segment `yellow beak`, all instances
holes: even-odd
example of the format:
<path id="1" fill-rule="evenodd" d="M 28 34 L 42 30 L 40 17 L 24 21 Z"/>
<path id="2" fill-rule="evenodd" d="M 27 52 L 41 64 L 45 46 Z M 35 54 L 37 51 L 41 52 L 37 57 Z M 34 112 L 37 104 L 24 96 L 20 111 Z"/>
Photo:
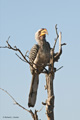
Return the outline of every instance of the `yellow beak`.
<path id="1" fill-rule="evenodd" d="M 48 35 L 48 33 L 47 29 L 43 29 L 40 34 L 40 36 L 42 36 L 46 34 Z"/>

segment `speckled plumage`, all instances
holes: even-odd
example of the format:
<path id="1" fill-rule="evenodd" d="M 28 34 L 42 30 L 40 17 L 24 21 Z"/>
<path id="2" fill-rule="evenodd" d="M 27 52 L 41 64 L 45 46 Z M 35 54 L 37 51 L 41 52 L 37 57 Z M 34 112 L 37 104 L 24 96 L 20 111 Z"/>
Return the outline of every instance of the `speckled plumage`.
<path id="1" fill-rule="evenodd" d="M 39 74 L 43 71 L 44 67 L 48 64 L 46 63 L 49 63 L 50 57 L 50 46 L 48 42 L 46 41 L 45 36 L 45 35 L 41 37 L 39 37 L 40 31 L 43 29 L 41 29 L 36 33 L 36 37 L 35 37 L 37 42 L 39 43 L 37 44 L 35 44 L 30 51 L 29 57 L 29 61 L 32 63 L 33 63 L 33 67 L 31 67 L 30 65 L 30 69 L 32 74 L 32 81 L 30 90 L 29 97 L 28 106 L 30 107 L 34 107 L 36 100 L 38 86 L 39 80 Z M 33 68 L 34 67 L 36 70 L 37 68 L 37 73 Z"/>
<path id="2" fill-rule="evenodd" d="M 29 60 L 32 64 L 33 62 L 33 66 L 36 70 L 36 67 L 38 71 L 36 71 L 40 74 L 44 68 L 47 64 L 48 62 L 49 64 L 50 56 L 50 47 L 49 43 L 44 40 L 43 46 L 42 44 L 41 46 L 36 44 L 36 45 L 33 46 L 30 52 L 29 56 Z M 34 72 L 33 73 L 34 69 L 31 67 L 30 67 L 32 75 Z"/>

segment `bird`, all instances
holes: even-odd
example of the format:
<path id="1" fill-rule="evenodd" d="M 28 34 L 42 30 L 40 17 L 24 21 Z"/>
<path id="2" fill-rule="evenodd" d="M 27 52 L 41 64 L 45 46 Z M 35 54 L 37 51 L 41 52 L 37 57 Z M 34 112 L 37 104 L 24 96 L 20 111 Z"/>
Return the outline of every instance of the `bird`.
<path id="1" fill-rule="evenodd" d="M 28 107 L 34 107 L 36 102 L 37 96 L 38 87 L 39 81 L 39 75 L 44 69 L 47 65 L 48 62 L 49 64 L 50 58 L 50 48 L 51 50 L 49 42 L 46 41 L 46 34 L 48 34 L 48 32 L 46 28 L 42 28 L 38 30 L 35 34 L 35 39 L 37 43 L 37 44 L 34 45 L 31 49 L 29 55 L 29 61 L 32 65 L 30 66 L 30 70 L 32 75 L 32 79 L 31 84 L 29 95 L 28 102 Z"/>

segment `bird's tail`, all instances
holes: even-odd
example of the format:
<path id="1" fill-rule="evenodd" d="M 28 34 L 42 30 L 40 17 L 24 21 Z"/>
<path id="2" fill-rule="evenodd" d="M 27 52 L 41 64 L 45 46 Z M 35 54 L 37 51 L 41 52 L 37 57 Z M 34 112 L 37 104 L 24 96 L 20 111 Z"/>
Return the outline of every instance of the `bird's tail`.
<path id="1" fill-rule="evenodd" d="M 30 90 L 28 102 L 28 106 L 30 107 L 34 107 L 36 101 L 37 93 L 38 86 L 39 80 L 39 75 L 38 74 L 34 74 L 33 76 L 32 74 L 32 80 Z"/>

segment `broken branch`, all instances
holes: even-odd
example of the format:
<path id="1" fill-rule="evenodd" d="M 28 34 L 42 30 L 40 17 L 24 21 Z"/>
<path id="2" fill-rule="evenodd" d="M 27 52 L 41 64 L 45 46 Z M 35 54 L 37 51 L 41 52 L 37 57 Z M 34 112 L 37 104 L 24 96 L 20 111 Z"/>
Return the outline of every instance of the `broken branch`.
<path id="1" fill-rule="evenodd" d="M 62 53 L 61 40 L 62 36 L 61 35 L 61 31 L 59 34 L 59 51 L 54 57 L 54 63 L 56 60 L 57 62 L 59 58 Z"/>

